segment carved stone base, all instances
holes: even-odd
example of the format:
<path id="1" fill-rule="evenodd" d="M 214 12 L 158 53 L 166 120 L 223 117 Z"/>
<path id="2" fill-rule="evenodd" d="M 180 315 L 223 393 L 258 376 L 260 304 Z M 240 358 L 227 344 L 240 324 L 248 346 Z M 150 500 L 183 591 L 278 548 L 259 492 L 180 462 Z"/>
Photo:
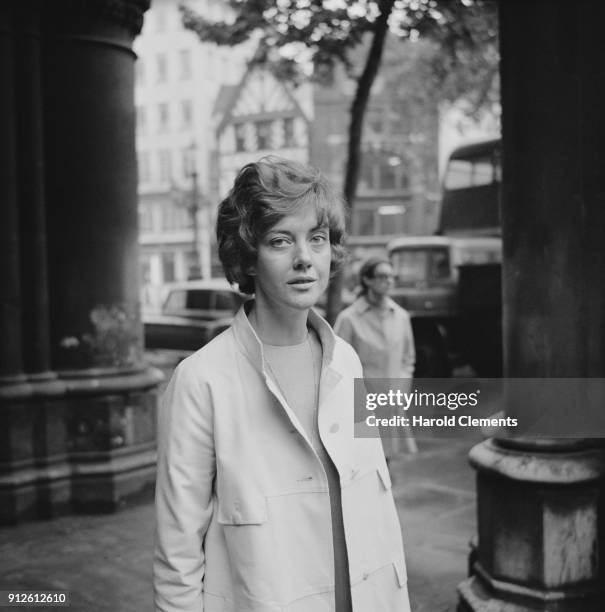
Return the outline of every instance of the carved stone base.
<path id="1" fill-rule="evenodd" d="M 484 582 L 477 576 L 472 576 L 461 583 L 458 587 L 459 600 L 457 612 L 601 612 L 603 608 L 602 594 L 578 591 L 575 595 L 570 593 L 562 594 L 541 592 L 537 590 L 517 588 L 513 585 L 499 584 L 500 589 L 496 591 L 485 586 Z"/>
<path id="2" fill-rule="evenodd" d="M 138 372 L 83 376 L 76 379 L 62 378 L 48 386 L 35 384 L 0 387 L 0 429 L 2 440 L 0 447 L 0 525 L 76 512 L 113 512 L 131 500 L 143 498 L 151 499 L 155 474 L 155 454 L 157 387 L 163 376 L 157 369 L 149 368 Z"/>
<path id="3" fill-rule="evenodd" d="M 522 442 L 488 440 L 472 449 L 470 459 L 477 472 L 478 514 L 478 542 L 471 568 L 471 577 L 459 585 L 459 612 L 520 612 L 524 611 L 557 612 L 596 612 L 602 610 L 605 599 L 605 565 L 603 561 L 603 539 L 605 508 L 605 451 L 585 441 L 553 441 L 553 445 Z"/>

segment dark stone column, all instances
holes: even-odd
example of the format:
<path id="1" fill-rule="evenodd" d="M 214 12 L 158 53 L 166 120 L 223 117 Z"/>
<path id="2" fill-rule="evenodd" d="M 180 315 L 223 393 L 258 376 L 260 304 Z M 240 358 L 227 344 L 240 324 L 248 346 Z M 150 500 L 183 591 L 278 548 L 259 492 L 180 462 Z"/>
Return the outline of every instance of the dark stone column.
<path id="1" fill-rule="evenodd" d="M 23 348 L 21 328 L 21 296 L 18 215 L 16 104 L 14 88 L 15 76 L 15 12 L 11 3 L 0 3 L 0 209 L 1 213 L 0 230 L 0 438 L 0 523 L 7 514 L 12 515 L 16 510 L 16 500 L 10 482 L 5 483 L 5 475 L 16 464 L 26 462 L 33 454 L 31 419 L 24 416 L 18 408 L 24 397 L 28 397 L 32 390 L 23 372 Z M 35 492 L 27 486 L 22 489 L 21 499 L 26 499 L 25 506 L 35 504 Z"/>
<path id="2" fill-rule="evenodd" d="M 162 375 L 142 362 L 142 328 L 139 316 L 136 171 L 133 88 L 135 59 L 131 43 L 141 27 L 148 0 L 63 0 L 25 3 L 15 1 L 0 7 L 0 76 L 8 86 L 0 89 L 0 164 L 3 216 L 0 245 L 7 265 L 0 270 L 1 307 L 0 325 L 6 341 L 0 344 L 0 405 L 0 523 L 72 510 L 109 511 L 118 508 L 126 499 L 151 489 L 155 470 L 155 421 L 156 387 Z"/>
<path id="3" fill-rule="evenodd" d="M 44 5 L 43 73 L 48 227 L 51 329 L 51 357 L 54 370 L 82 374 L 82 369 L 112 371 L 136 370 L 141 367 L 142 338 L 138 296 L 138 263 L 134 88 L 134 54 L 131 47 L 132 39 L 142 25 L 142 11 L 146 3 L 137 0 L 81 2 L 60 0 Z"/>
<path id="4" fill-rule="evenodd" d="M 19 194 L 19 231 L 21 258 L 22 327 L 24 350 L 24 368 L 31 380 L 43 380 L 55 377 L 50 370 L 47 263 L 46 218 L 44 179 L 42 106 L 40 58 L 40 23 L 39 2 L 31 1 L 17 5 L 15 15 L 15 85 L 14 94 L 18 108 L 16 125 L 18 136 L 16 154 Z"/>
<path id="5" fill-rule="evenodd" d="M 503 201 L 502 214 L 504 249 L 503 286 L 505 373 L 510 377 L 605 377 L 605 370 L 605 156 L 605 71 L 605 39 L 602 34 L 605 5 L 586 0 L 574 4 L 573 9 L 547 0 L 528 2 L 506 0 L 500 3 L 501 21 L 503 131 Z M 605 453 L 602 440 L 491 440 L 472 449 L 470 457 L 477 473 L 479 539 L 472 576 L 460 585 L 460 610 L 595 612 L 602 609 L 605 598 Z M 583 405 L 570 406 L 569 418 L 580 422 Z M 520 414 L 524 406 L 516 405 L 506 408 Z"/>
<path id="6" fill-rule="evenodd" d="M 74 0 L 61 0 L 43 5 L 43 76 L 49 278 L 50 284 L 50 364 L 67 386 L 65 405 L 68 448 L 72 470 L 72 504 L 79 510 L 112 510 L 125 498 L 153 480 L 156 371 L 148 369 L 142 361 L 142 327 L 139 314 L 137 184 L 135 141 L 134 68 L 133 38 L 141 29 L 148 0 L 99 0 L 84 3 Z"/>
<path id="7" fill-rule="evenodd" d="M 14 15 L 10 3 L 1 3 L 0 8 L 0 202 L 2 220 L 0 228 L 0 316 L 0 383 L 24 381 L 23 370 L 23 354 L 21 332 L 21 307 L 19 267 L 18 209 L 17 204 L 16 131 L 16 114 L 13 84 L 15 78 L 14 55 Z"/>

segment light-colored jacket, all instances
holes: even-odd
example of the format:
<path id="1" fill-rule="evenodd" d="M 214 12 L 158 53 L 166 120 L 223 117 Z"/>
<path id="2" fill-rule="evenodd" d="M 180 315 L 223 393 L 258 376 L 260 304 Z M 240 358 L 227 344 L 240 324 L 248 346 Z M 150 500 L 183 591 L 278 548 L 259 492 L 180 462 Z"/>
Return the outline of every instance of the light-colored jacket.
<path id="1" fill-rule="evenodd" d="M 292 410 L 268 375 L 260 343 L 242 307 L 229 329 L 179 365 L 166 391 L 160 411 L 156 500 L 157 523 L 154 576 L 156 610 L 164 612 L 328 612 L 334 610 L 334 580 L 331 511 L 325 470 Z M 399 522 L 391 490 L 391 483 L 379 439 L 356 439 L 353 435 L 353 378 L 362 376 L 359 360 L 350 346 L 334 335 L 328 324 L 312 311 L 308 321 L 318 334 L 323 347 L 318 424 L 321 438 L 340 475 L 344 524 L 354 612 L 409 612 L 405 563 Z"/>
<path id="2" fill-rule="evenodd" d="M 415 359 L 415 347 L 413 333 L 409 313 L 387 296 L 384 308 L 380 309 L 373 307 L 363 295 L 339 314 L 334 326 L 334 331 L 355 349 L 361 360 L 365 378 L 402 378 L 411 379 L 414 373 Z"/>

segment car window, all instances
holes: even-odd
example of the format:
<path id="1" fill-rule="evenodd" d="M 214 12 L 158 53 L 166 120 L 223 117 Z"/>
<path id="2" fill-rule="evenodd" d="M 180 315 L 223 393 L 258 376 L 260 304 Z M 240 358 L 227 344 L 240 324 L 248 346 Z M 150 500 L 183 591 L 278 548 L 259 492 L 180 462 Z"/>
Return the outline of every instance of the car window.
<path id="1" fill-rule="evenodd" d="M 239 306 L 240 301 L 237 295 L 232 292 L 223 291 L 219 291 L 215 293 L 215 309 L 220 310 L 226 310 L 235 311 Z"/>
<path id="2" fill-rule="evenodd" d="M 205 289 L 189 289 L 187 297 L 187 309 L 208 310 L 211 308 L 211 301 L 212 291 Z"/>
<path id="3" fill-rule="evenodd" d="M 186 304 L 186 292 L 182 290 L 172 290 L 168 296 L 164 308 L 170 310 L 180 310 L 185 308 Z"/>

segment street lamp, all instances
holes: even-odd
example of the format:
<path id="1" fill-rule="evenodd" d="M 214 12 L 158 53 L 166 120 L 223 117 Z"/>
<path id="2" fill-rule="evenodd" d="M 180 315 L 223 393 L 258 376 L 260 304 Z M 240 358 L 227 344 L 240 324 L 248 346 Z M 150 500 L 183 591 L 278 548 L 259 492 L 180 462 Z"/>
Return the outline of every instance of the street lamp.
<path id="1" fill-rule="evenodd" d="M 191 179 L 191 194 L 186 208 L 190 216 L 193 233 L 193 253 L 194 261 L 189 263 L 189 271 L 188 275 L 190 280 L 202 278 L 202 271 L 201 258 L 199 244 L 199 238 L 200 232 L 198 214 L 200 209 L 197 166 L 196 161 L 196 153 L 197 147 L 194 141 L 188 148 L 188 174 Z"/>

